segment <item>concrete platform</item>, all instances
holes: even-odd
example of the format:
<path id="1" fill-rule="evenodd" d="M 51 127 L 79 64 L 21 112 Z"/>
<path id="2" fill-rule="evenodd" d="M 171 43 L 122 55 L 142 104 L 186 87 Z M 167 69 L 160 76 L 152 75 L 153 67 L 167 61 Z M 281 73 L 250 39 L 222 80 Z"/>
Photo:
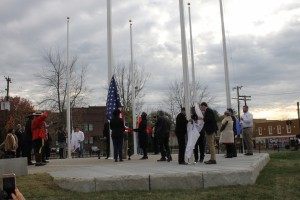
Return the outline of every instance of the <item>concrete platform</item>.
<path id="1" fill-rule="evenodd" d="M 114 160 L 105 160 L 104 158 L 98 159 L 97 157 L 89 158 L 60 159 L 52 160 L 45 166 L 40 167 L 30 166 L 28 168 L 29 174 L 35 173 L 46 172 L 50 174 L 58 185 L 62 188 L 74 191 L 89 192 L 115 190 L 145 190 L 147 191 L 159 189 L 199 189 L 211 187 L 231 185 L 241 185 L 254 184 L 260 172 L 269 161 L 269 154 L 261 153 L 250 156 L 246 156 L 239 154 L 237 158 L 226 159 L 223 154 L 217 154 L 217 165 L 207 165 L 200 163 L 189 165 L 179 165 L 177 161 L 177 155 L 172 155 L 174 161 L 168 162 L 156 162 L 161 157 L 158 155 L 149 155 L 149 160 L 139 160 L 140 156 L 133 156 L 131 160 L 126 160 L 123 162 L 114 162 Z M 206 154 L 206 159 L 210 156 Z"/>
<path id="2" fill-rule="evenodd" d="M 13 173 L 17 175 L 18 176 L 23 175 L 27 175 L 28 173 L 27 160 L 28 159 L 23 157 L 21 158 L 16 158 L 4 159 L 0 159 L 0 174 L 6 174 Z"/>

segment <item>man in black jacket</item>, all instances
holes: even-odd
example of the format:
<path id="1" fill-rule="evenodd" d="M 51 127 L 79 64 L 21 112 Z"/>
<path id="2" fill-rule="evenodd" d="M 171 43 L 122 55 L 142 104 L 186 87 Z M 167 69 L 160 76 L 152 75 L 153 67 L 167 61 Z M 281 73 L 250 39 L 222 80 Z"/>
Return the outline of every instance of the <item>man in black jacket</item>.
<path id="1" fill-rule="evenodd" d="M 17 124 L 17 128 L 15 132 L 16 137 L 17 135 L 18 141 L 18 147 L 16 151 L 16 157 L 18 158 L 22 156 L 24 154 L 23 149 L 23 133 L 21 124 Z"/>
<path id="2" fill-rule="evenodd" d="M 119 116 L 121 112 L 119 109 L 115 109 L 113 112 L 113 117 L 110 121 L 110 129 L 112 130 L 112 134 L 111 135 L 113 143 L 114 149 L 114 156 L 115 162 L 118 162 L 118 156 L 121 163 L 123 160 L 123 140 L 125 128 L 123 120 L 119 117 Z"/>
<path id="3" fill-rule="evenodd" d="M 210 156 L 210 160 L 203 162 L 206 164 L 216 164 L 215 145 L 215 134 L 218 130 L 217 124 L 213 110 L 210 108 L 208 106 L 206 102 L 202 102 L 200 105 L 200 110 L 205 113 L 203 118 L 204 124 L 203 130 L 204 128 L 206 139 L 206 141 L 209 147 L 211 158 Z"/>
<path id="4" fill-rule="evenodd" d="M 181 108 L 181 112 L 178 114 L 176 118 L 176 122 L 175 133 L 177 137 L 179 150 L 178 157 L 178 163 L 181 164 L 187 164 L 184 159 L 184 155 L 186 146 L 186 142 L 187 126 L 188 121 L 186 118 L 185 107 Z"/>
<path id="5" fill-rule="evenodd" d="M 34 117 L 33 115 L 29 115 L 25 125 L 24 138 L 24 144 L 25 154 L 27 158 L 27 161 L 28 165 L 33 165 L 32 161 L 31 160 L 32 143 L 32 138 L 31 125 Z"/>
<path id="6" fill-rule="evenodd" d="M 158 119 L 156 123 L 156 131 L 159 142 L 161 154 L 161 158 L 157 161 L 168 161 L 168 162 L 172 161 L 172 158 L 170 153 L 169 142 L 170 128 L 170 124 L 169 120 L 165 117 L 163 111 L 158 111 L 159 115 Z"/>

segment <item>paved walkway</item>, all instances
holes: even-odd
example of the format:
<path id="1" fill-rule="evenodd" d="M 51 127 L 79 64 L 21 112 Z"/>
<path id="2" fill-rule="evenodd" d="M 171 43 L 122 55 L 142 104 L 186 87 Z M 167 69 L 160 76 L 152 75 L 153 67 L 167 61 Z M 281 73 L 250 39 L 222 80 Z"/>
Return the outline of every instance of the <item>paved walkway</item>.
<path id="1" fill-rule="evenodd" d="M 254 184 L 260 172 L 269 161 L 269 154 L 261 153 L 250 156 L 245 156 L 239 153 L 237 158 L 226 159 L 223 154 L 217 154 L 217 165 L 206 165 L 202 163 L 187 165 L 179 165 L 177 161 L 177 154 L 172 155 L 174 161 L 168 162 L 156 162 L 161 157 L 158 155 L 149 155 L 149 160 L 139 160 L 140 156 L 133 156 L 131 160 L 126 160 L 123 162 L 115 162 L 111 159 L 107 160 L 103 158 L 99 159 L 96 157 L 89 158 L 59 159 L 52 160 L 45 166 L 39 167 L 29 166 L 28 169 L 29 174 L 46 172 L 50 174 L 58 185 L 63 188 L 75 191 L 88 192 L 110 190 L 143 190 L 166 189 L 187 189 L 191 188 L 195 189 L 227 185 L 239 185 Z"/>

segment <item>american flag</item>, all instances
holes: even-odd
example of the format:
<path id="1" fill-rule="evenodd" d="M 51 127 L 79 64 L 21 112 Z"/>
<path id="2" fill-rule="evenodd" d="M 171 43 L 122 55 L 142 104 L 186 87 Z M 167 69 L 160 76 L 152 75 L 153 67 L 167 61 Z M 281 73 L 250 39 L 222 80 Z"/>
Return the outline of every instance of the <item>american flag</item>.
<path id="1" fill-rule="evenodd" d="M 114 76 L 112 76 L 112 77 L 109 88 L 107 97 L 106 108 L 107 109 L 106 114 L 108 120 L 112 119 L 112 114 L 114 110 L 118 108 L 122 108 L 122 104 L 121 104 L 119 95 L 118 93 L 117 84 L 116 84 Z"/>

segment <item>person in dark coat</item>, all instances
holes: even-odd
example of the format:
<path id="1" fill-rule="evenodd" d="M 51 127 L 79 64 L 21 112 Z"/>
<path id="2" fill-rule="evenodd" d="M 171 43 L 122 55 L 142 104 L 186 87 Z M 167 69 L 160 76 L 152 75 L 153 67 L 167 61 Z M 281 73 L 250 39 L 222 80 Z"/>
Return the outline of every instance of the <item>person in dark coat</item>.
<path id="1" fill-rule="evenodd" d="M 66 143 L 66 133 L 63 126 L 62 125 L 58 127 L 57 133 L 58 139 L 57 139 L 59 150 L 59 157 L 60 159 L 64 159 L 64 150 Z"/>
<path id="2" fill-rule="evenodd" d="M 19 124 L 18 123 L 17 128 L 15 132 L 16 137 L 17 135 L 18 141 L 18 147 L 16 151 L 16 156 L 17 158 L 21 157 L 22 153 L 23 154 L 22 150 L 23 152 L 23 145 L 24 147 L 23 142 L 24 144 L 23 139 L 23 134 L 25 133 L 23 133 L 21 124 Z"/>
<path id="3" fill-rule="evenodd" d="M 156 123 L 156 131 L 160 147 L 161 154 L 161 158 L 157 161 L 168 161 L 168 162 L 172 161 L 172 158 L 170 152 L 169 144 L 170 128 L 171 125 L 169 121 L 164 115 L 163 111 L 158 111 L 159 115 L 158 119 Z"/>
<path id="4" fill-rule="evenodd" d="M 205 137 L 205 133 L 203 129 L 200 132 L 200 136 L 197 141 L 195 145 L 194 152 L 194 158 L 195 162 L 198 162 L 202 163 L 204 159 L 205 155 L 205 146 L 206 142 Z M 200 160 L 199 157 L 199 152 L 200 154 Z"/>
<path id="5" fill-rule="evenodd" d="M 124 122 L 123 121 L 119 116 L 121 112 L 119 109 L 115 109 L 113 112 L 113 117 L 111 121 L 110 122 L 110 129 L 112 130 L 112 134 L 111 136 L 113 141 L 114 151 L 114 156 L 115 162 L 118 162 L 118 156 L 121 163 L 123 161 L 122 157 L 123 141 L 123 134 L 125 130 Z"/>
<path id="6" fill-rule="evenodd" d="M 144 112 L 142 112 L 141 117 L 142 121 L 140 122 L 138 127 L 137 129 L 133 129 L 133 131 L 138 132 L 138 136 L 140 144 L 141 149 L 142 147 L 143 153 L 143 157 L 139 160 L 148 159 L 147 152 L 148 140 L 147 123 L 147 114 Z"/>
<path id="7" fill-rule="evenodd" d="M 25 154 L 27 158 L 27 164 L 29 165 L 33 165 L 31 157 L 32 147 L 32 137 L 31 126 L 34 116 L 32 115 L 30 115 L 26 118 L 28 118 L 25 125 L 24 138 L 23 144 L 24 143 Z"/>
<path id="8" fill-rule="evenodd" d="M 234 137 L 235 139 L 235 137 L 237 134 L 237 127 L 236 129 L 237 125 L 236 123 L 237 121 L 235 115 L 234 117 L 234 112 L 232 108 L 228 108 L 227 111 L 229 111 L 232 119 L 233 121 L 233 127 Z M 234 146 L 233 144 L 231 151 L 232 149 L 231 155 L 232 153 L 232 157 L 237 157 L 236 143 L 235 140 L 234 138 Z M 227 151 L 228 153 L 228 148 Z M 227 158 L 227 155 L 226 156 Z"/>
<path id="9" fill-rule="evenodd" d="M 103 136 L 105 140 L 106 146 L 106 158 L 104 159 L 108 159 L 110 156 L 110 130 L 109 126 L 110 126 L 108 121 L 107 121 L 104 123 Z"/>
<path id="10" fill-rule="evenodd" d="M 210 160 L 203 162 L 206 164 L 216 164 L 215 144 L 215 135 L 218 130 L 218 128 L 215 116 L 213 110 L 210 108 L 208 106 L 206 102 L 202 102 L 200 105 L 200 110 L 205 113 L 204 114 L 203 118 L 204 124 L 203 130 L 205 131 L 206 141 L 209 147 L 211 158 L 210 156 Z"/>
<path id="11" fill-rule="evenodd" d="M 184 157 L 186 145 L 186 141 L 187 127 L 188 120 L 186 118 L 185 107 L 181 108 L 181 112 L 177 115 L 176 120 L 175 135 L 176 133 L 178 144 L 179 149 L 178 158 L 178 163 L 181 164 L 189 164 L 185 162 Z"/>

